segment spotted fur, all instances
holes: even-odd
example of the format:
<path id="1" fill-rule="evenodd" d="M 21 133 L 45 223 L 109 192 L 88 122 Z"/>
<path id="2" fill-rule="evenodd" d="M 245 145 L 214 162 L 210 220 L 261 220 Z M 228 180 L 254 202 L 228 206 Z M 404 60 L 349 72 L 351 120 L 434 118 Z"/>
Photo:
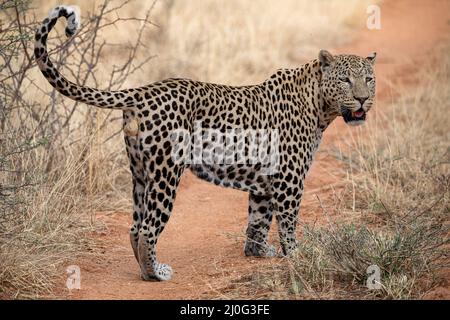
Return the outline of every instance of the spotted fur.
<path id="1" fill-rule="evenodd" d="M 35 36 L 35 56 L 42 72 L 52 86 L 62 94 L 74 100 L 98 107 L 123 110 L 125 141 L 133 180 L 133 224 L 130 234 L 130 240 L 144 280 L 169 280 L 172 274 L 170 266 L 157 262 L 155 249 L 159 238 L 172 213 L 178 185 L 185 169 L 190 169 L 199 177 L 215 184 L 249 192 L 249 211 L 246 243 L 244 251 L 247 256 L 273 256 L 275 251 L 267 245 L 267 238 L 273 216 L 277 218 L 280 241 L 284 254 L 290 254 L 296 247 L 296 224 L 304 187 L 304 181 L 322 137 L 323 132 L 336 117 L 341 116 L 350 124 L 360 124 L 365 120 L 367 111 L 372 107 L 375 93 L 375 80 L 373 68 L 375 54 L 367 58 L 350 55 L 333 56 L 328 51 L 321 51 L 318 59 L 294 69 L 279 70 L 263 83 L 251 86 L 235 87 L 206 83 L 185 79 L 168 79 L 139 88 L 117 91 L 105 91 L 77 85 L 63 77 L 55 68 L 49 59 L 46 46 L 47 36 L 59 17 L 64 17 L 69 21 L 65 32 L 69 37 L 74 35 L 80 21 L 72 7 L 60 6 L 55 8 L 43 22 Z M 230 129 L 277 130 L 279 134 L 278 157 L 278 170 L 270 174 L 263 174 L 261 164 L 214 164 L 202 163 L 190 165 L 176 162 L 171 155 L 175 146 L 170 133 L 181 129 L 193 133 L 195 121 L 201 121 L 204 128 L 214 129 L 224 132 Z"/>

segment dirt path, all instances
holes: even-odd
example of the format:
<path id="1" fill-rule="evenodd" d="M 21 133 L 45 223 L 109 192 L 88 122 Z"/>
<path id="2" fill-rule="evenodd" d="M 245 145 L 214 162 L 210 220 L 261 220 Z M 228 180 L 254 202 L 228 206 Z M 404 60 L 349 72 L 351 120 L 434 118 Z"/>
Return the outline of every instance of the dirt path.
<path id="1" fill-rule="evenodd" d="M 82 277 L 81 290 L 70 294 L 65 291 L 60 296 L 75 299 L 194 299 L 206 296 L 240 274 L 250 273 L 261 260 L 243 257 L 243 233 L 245 229 L 247 216 L 247 195 L 237 191 L 219 188 L 194 178 L 191 174 L 187 174 L 182 181 L 180 190 L 171 220 L 162 236 L 158 249 L 160 261 L 171 264 L 175 272 L 173 280 L 166 283 L 147 283 L 140 280 L 138 276 L 139 272 L 129 243 L 128 232 L 131 218 L 128 212 L 97 216 L 109 227 L 105 233 L 93 235 L 102 243 L 104 248 L 101 257 L 95 260 L 81 259 L 74 262 L 81 267 Z M 382 6 L 382 29 L 378 31 L 361 30 L 352 44 L 332 51 L 366 55 L 375 50 L 380 54 L 377 69 L 379 88 L 379 99 L 388 102 L 396 92 L 392 87 L 391 83 L 401 83 L 403 88 L 413 86 L 416 82 L 414 75 L 417 70 L 412 64 L 424 61 L 429 53 L 450 33 L 450 2 L 445 0 L 426 1 L 412 0 L 386 0 Z M 306 183 L 306 194 L 303 200 L 301 218 L 303 222 L 311 222 L 320 217 L 321 212 L 314 195 L 319 192 L 323 186 L 336 182 L 338 174 L 336 161 L 320 150 Z M 343 130 L 348 130 L 339 119 L 326 133 L 322 149 L 339 142 Z M 277 237 L 272 234 L 272 241 L 277 241 Z M 325 196 L 326 191 L 321 191 L 321 196 Z"/>

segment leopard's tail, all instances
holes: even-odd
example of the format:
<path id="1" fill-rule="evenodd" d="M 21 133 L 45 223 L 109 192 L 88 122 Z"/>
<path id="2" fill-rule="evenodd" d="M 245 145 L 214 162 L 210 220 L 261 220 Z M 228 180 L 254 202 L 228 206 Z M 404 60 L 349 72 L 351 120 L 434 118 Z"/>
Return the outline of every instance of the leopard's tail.
<path id="1" fill-rule="evenodd" d="M 60 74 L 49 59 L 47 48 L 47 37 L 50 32 L 59 18 L 63 17 L 67 19 L 67 25 L 65 30 L 66 36 L 70 38 L 76 34 L 80 24 L 79 14 L 74 8 L 60 5 L 54 8 L 40 26 L 35 35 L 35 45 L 34 54 L 40 69 L 42 73 L 53 87 L 62 94 L 76 101 L 102 108 L 125 110 L 131 110 L 135 108 L 136 104 L 135 98 L 128 95 L 126 91 L 105 91 L 78 85 L 68 80 Z"/>

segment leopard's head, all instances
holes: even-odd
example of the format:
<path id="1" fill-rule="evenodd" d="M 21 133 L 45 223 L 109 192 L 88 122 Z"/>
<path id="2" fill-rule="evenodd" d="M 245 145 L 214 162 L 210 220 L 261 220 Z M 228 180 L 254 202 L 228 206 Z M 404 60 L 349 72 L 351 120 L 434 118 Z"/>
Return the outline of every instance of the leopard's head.
<path id="1" fill-rule="evenodd" d="M 364 123 L 368 112 L 374 104 L 376 83 L 374 71 L 374 66 L 376 59 L 376 52 L 366 58 L 353 55 L 338 55 L 334 56 L 327 51 L 322 50 L 319 54 L 320 67 L 322 71 L 321 90 L 322 95 L 330 110 L 331 114 L 342 116 L 347 124 L 354 125 L 359 125 Z"/>

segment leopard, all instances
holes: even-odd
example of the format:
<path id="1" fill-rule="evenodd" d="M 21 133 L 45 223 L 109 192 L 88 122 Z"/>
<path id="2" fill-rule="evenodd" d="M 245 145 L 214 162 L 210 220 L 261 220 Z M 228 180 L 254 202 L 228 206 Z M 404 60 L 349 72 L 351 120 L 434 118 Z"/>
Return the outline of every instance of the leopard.
<path id="1" fill-rule="evenodd" d="M 231 188 L 248 193 L 248 224 L 245 231 L 244 255 L 251 257 L 289 256 L 298 248 L 297 227 L 301 201 L 304 191 L 305 178 L 308 173 L 325 131 L 335 119 L 342 118 L 348 125 L 357 126 L 366 123 L 368 113 L 374 104 L 376 88 L 375 65 L 377 54 L 373 53 L 366 57 L 349 54 L 332 54 L 326 50 L 320 50 L 317 58 L 296 68 L 276 70 L 270 77 L 256 85 L 240 86 L 221 85 L 182 78 L 172 78 L 155 82 L 142 87 L 114 91 L 102 90 L 77 84 L 62 76 L 49 58 L 47 47 L 48 35 L 60 17 L 66 19 L 65 35 L 72 40 L 80 26 L 80 15 L 73 7 L 60 5 L 54 8 L 36 30 L 34 55 L 41 72 L 53 88 L 65 97 L 91 106 L 123 112 L 123 128 L 126 151 L 129 160 L 132 182 L 133 221 L 129 234 L 132 249 L 140 270 L 141 279 L 147 281 L 166 281 L 172 279 L 173 271 L 170 265 L 157 261 L 156 248 L 159 239 L 172 214 L 180 180 L 185 171 L 190 170 L 197 177 L 225 188 Z M 278 250 L 269 244 L 268 237 L 274 215 L 277 223 L 280 246 Z M 255 155 L 255 150 L 264 151 L 262 156 L 246 159 L 245 154 Z M 260 142 L 260 148 L 250 148 L 248 141 Z M 226 135 L 236 131 L 242 134 Z M 233 148 L 240 152 L 230 152 Z"/>

